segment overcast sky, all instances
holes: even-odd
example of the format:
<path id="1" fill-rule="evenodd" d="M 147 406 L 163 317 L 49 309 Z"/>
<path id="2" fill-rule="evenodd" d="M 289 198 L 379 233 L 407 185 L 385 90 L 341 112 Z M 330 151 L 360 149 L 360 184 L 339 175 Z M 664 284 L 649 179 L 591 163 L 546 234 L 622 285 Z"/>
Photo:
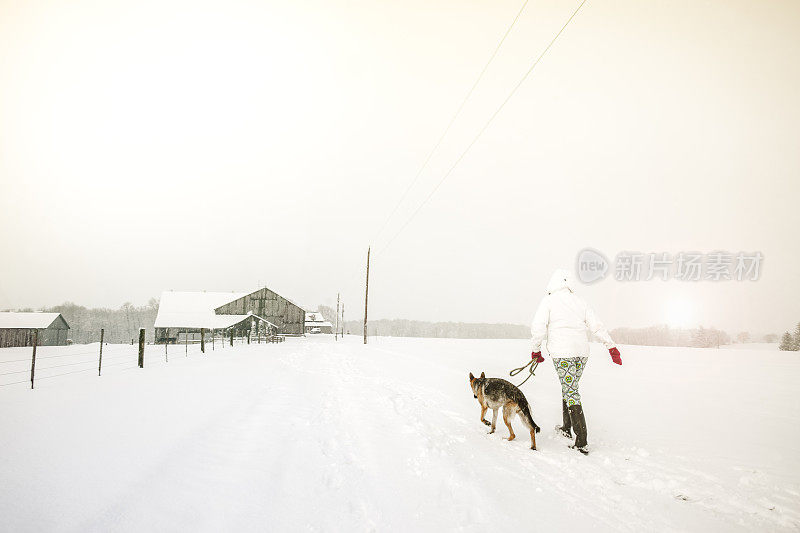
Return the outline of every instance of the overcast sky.
<path id="1" fill-rule="evenodd" d="M 390 245 L 386 247 L 576 7 L 578 1 L 532 0 L 440 149 L 385 230 L 376 236 L 517 12 L 523 1 L 412 1 L 192 2 L 0 2 L 0 308 L 53 305 L 68 300 L 92 307 L 143 303 L 163 290 L 249 290 L 263 284 L 304 305 L 335 304 L 336 291 L 342 291 L 348 319 L 363 316 L 363 271 L 367 245 L 373 243 L 370 317 L 528 323 L 553 268 L 573 268 L 577 252 L 588 245 L 612 258 L 619 252 L 760 251 L 765 257 L 759 282 L 603 282 L 578 288 L 610 327 L 665 323 L 780 332 L 800 321 L 800 126 L 800 1 L 587 2 L 541 63 L 437 192 Z"/>

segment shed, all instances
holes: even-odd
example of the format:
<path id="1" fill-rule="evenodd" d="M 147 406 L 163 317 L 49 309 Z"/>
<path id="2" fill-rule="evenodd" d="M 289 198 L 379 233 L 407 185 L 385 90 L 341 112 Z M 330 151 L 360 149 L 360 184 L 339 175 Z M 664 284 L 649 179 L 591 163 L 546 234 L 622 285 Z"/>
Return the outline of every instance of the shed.
<path id="1" fill-rule="evenodd" d="M 307 333 L 319 333 L 328 334 L 333 333 L 333 326 L 330 322 L 325 320 L 322 314 L 318 312 L 306 312 L 305 331 Z"/>
<path id="2" fill-rule="evenodd" d="M 69 326 L 60 313 L 18 312 L 0 312 L 0 347 L 9 347 L 32 346 L 33 342 L 33 330 L 38 331 L 37 345 L 46 346 L 67 345 Z"/>

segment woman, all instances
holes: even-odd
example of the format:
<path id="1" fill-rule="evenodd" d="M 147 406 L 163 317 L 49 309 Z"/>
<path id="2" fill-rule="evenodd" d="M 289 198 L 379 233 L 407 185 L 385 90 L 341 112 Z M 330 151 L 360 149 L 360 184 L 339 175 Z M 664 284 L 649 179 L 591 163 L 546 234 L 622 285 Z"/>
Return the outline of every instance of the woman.
<path id="1" fill-rule="evenodd" d="M 575 432 L 576 440 L 572 448 L 577 448 L 582 454 L 588 454 L 587 439 L 587 430 L 578 387 L 579 381 L 588 360 L 589 352 L 587 330 L 600 340 L 609 351 L 614 363 L 622 365 L 620 353 L 605 328 L 588 305 L 574 293 L 571 286 L 569 271 L 556 269 L 547 287 L 547 294 L 543 299 L 535 315 L 531 329 L 533 342 L 532 358 L 539 362 L 545 361 L 541 354 L 541 346 L 546 337 L 546 348 L 553 360 L 562 388 L 562 410 L 563 424 L 557 427 L 566 437 L 572 438 L 572 428 Z"/>

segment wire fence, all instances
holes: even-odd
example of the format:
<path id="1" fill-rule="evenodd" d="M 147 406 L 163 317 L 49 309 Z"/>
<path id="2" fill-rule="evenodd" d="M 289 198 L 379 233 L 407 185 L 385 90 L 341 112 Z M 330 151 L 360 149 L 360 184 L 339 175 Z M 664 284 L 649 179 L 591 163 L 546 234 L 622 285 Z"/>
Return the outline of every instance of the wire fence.
<path id="1" fill-rule="evenodd" d="M 13 386 L 21 387 L 26 384 L 32 388 L 41 380 L 49 380 L 79 374 L 102 376 L 108 373 L 115 373 L 138 368 L 140 349 L 138 338 L 134 344 L 107 342 L 109 332 L 104 332 L 101 353 L 100 332 L 98 329 L 96 342 L 84 344 L 69 344 L 61 346 L 28 346 L 0 349 L 0 389 Z M 179 344 L 142 344 L 143 362 L 146 367 L 168 364 L 170 360 L 181 359 L 185 360 L 190 357 L 214 352 L 227 350 L 256 342 L 270 342 L 266 337 L 256 339 L 245 336 L 232 336 L 217 331 L 213 336 L 210 331 L 203 341 L 186 338 Z"/>
<path id="2" fill-rule="evenodd" d="M 84 345 L 100 342 L 100 329 L 83 329 L 74 327 L 69 330 L 68 337 L 68 344 Z M 136 345 L 138 342 L 138 329 L 126 329 L 122 330 L 105 330 L 104 341 L 113 344 L 121 344 Z M 152 328 L 145 328 L 147 333 L 146 339 L 149 343 L 153 341 L 153 332 Z"/>

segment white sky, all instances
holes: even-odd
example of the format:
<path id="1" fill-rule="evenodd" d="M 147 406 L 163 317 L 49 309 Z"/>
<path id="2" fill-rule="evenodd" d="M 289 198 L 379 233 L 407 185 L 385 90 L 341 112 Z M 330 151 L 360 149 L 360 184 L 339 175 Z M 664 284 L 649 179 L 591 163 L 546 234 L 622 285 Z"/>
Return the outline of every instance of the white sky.
<path id="1" fill-rule="evenodd" d="M 526 323 L 531 318 L 552 269 L 573 266 L 577 251 L 589 245 L 612 257 L 619 252 L 761 251 L 766 257 L 760 282 L 604 282 L 580 289 L 610 327 L 682 321 L 739 330 L 782 332 L 800 320 L 800 244 L 798 240 L 800 177 L 800 2 L 693 2 L 589 1 L 550 52 L 449 179 L 388 249 L 381 251 L 579 3 L 532 0 L 437 156 L 382 235 L 374 235 L 410 181 L 519 8 L 522 1 L 317 2 L 0 2 L 0 307 L 44 306 L 68 300 L 95 307 L 144 302 L 165 289 L 248 290 L 260 282 L 308 306 L 333 302 L 342 290 L 349 318 L 363 317 L 363 261 L 369 241 L 378 255 L 372 269 L 370 317 Z"/>

